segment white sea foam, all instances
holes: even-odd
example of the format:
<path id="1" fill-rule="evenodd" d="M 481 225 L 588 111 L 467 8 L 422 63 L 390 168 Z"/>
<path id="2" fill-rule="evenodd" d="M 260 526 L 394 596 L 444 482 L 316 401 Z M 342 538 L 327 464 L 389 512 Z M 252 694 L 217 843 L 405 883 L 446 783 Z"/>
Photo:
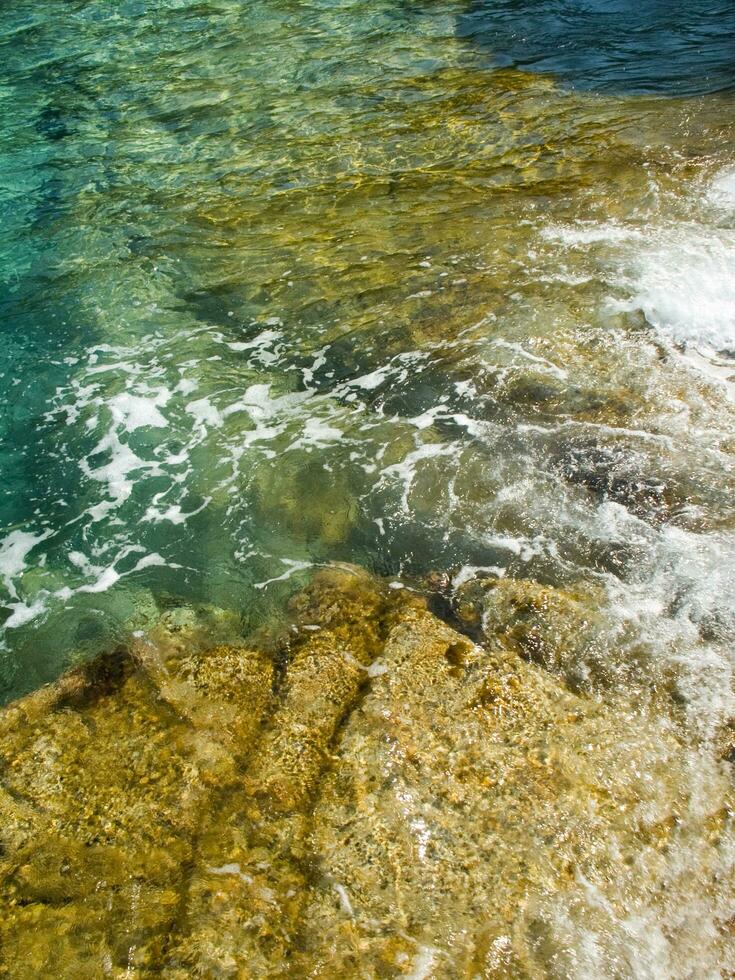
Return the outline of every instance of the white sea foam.
<path id="1" fill-rule="evenodd" d="M 76 567 L 85 576 L 91 580 L 75 587 L 67 585 L 52 591 L 43 588 L 31 601 L 18 601 L 6 603 L 6 607 L 13 611 L 3 624 L 4 629 L 15 629 L 43 616 L 47 613 L 52 602 L 68 603 L 76 595 L 105 593 L 122 579 L 150 567 L 167 566 L 173 568 L 181 568 L 177 564 L 168 562 L 159 554 L 154 552 L 143 555 L 132 568 L 122 572 L 115 567 L 131 553 L 143 551 L 141 546 L 125 545 L 111 564 L 107 566 L 94 565 L 82 552 L 71 551 L 68 556 L 71 565 Z M 17 597 L 17 593 L 13 590 L 13 595 Z"/>
<path id="2" fill-rule="evenodd" d="M 190 394 L 197 389 L 198 383 L 193 379 L 182 377 L 177 384 L 174 391 L 185 395 Z"/>
<path id="3" fill-rule="evenodd" d="M 6 588 L 11 596 L 17 598 L 15 579 L 26 567 L 26 558 L 33 548 L 49 536 L 50 532 L 36 534 L 18 529 L 7 535 L 0 544 L 0 575 L 3 579 Z"/>
<path id="4" fill-rule="evenodd" d="M 562 380 L 568 379 L 568 372 L 562 368 L 547 359 L 534 354 L 528 351 L 519 344 L 509 342 L 503 339 L 496 339 L 491 342 L 491 346 L 503 348 L 507 349 L 519 355 L 524 359 L 532 362 L 538 366 L 537 369 L 551 374 Z"/>
<path id="5" fill-rule="evenodd" d="M 722 230 L 705 230 L 697 226 L 681 225 L 668 235 L 640 250 L 630 263 L 632 295 L 628 308 L 639 308 L 654 327 L 677 342 L 718 350 L 735 349 L 735 233 Z"/>
<path id="6" fill-rule="evenodd" d="M 282 337 L 281 331 L 267 329 L 258 334 L 255 338 L 250 341 L 244 342 L 228 342 L 227 345 L 232 351 L 239 352 L 250 350 L 265 349 L 271 346 Z"/>
<path id="7" fill-rule="evenodd" d="M 343 885 L 336 882 L 333 886 L 338 896 L 342 910 L 351 917 L 355 915 L 347 891 Z"/>
<path id="8" fill-rule="evenodd" d="M 735 209 L 735 169 L 726 169 L 718 174 L 710 184 L 708 190 L 707 195 L 710 202 L 716 206 L 728 210 Z"/>
<path id="9" fill-rule="evenodd" d="M 3 625 L 4 629 L 15 629 L 35 619 L 43 613 L 46 607 L 45 597 L 40 597 L 31 603 L 17 602 L 8 604 L 8 608 L 12 609 L 12 613 L 5 621 Z"/>
<path id="10" fill-rule="evenodd" d="M 426 410 L 422 414 L 405 420 L 410 424 L 419 429 L 424 429 L 429 427 L 434 424 L 437 418 L 446 417 L 447 413 L 446 406 L 442 405 L 436 405 Z"/>
<path id="11" fill-rule="evenodd" d="M 201 424 L 216 427 L 220 427 L 223 423 L 223 419 L 221 413 L 212 403 L 208 397 L 204 397 L 190 402 L 186 405 L 186 411 L 196 419 Z"/>
<path id="12" fill-rule="evenodd" d="M 87 512 L 93 521 L 101 520 L 113 509 L 124 503 L 131 495 L 134 483 L 133 474 L 139 471 L 146 471 L 150 474 L 158 475 L 162 472 L 157 463 L 143 460 L 126 444 L 122 442 L 114 425 L 92 450 L 91 456 L 102 455 L 109 455 L 109 461 L 96 467 L 91 466 L 88 460 L 80 460 L 80 467 L 87 477 L 107 486 L 108 499 L 88 508 Z"/>
<path id="13" fill-rule="evenodd" d="M 253 340 L 245 342 L 227 342 L 226 347 L 235 352 L 250 352 L 250 361 L 256 361 L 265 366 L 273 366 L 278 362 L 284 349 L 278 342 L 284 336 L 280 330 L 266 329 L 256 336 Z M 273 324 L 281 323 L 276 317 Z"/>
<path id="14" fill-rule="evenodd" d="M 159 509 L 157 506 L 158 502 L 163 495 L 157 495 L 153 502 L 148 508 L 143 519 L 154 523 L 169 522 L 175 525 L 184 525 L 188 519 L 198 514 L 206 508 L 211 501 L 212 497 L 206 497 L 200 505 L 200 506 L 189 512 L 184 512 L 180 504 L 172 504 L 164 509 Z"/>
<path id="15" fill-rule="evenodd" d="M 266 419 L 271 419 L 280 414 L 287 414 L 306 399 L 310 397 L 309 392 L 291 392 L 275 397 L 271 395 L 271 384 L 260 383 L 251 385 L 246 389 L 241 398 L 227 406 L 223 411 L 223 417 L 242 411 L 247 412 L 256 423 Z"/>
<path id="16" fill-rule="evenodd" d="M 365 390 L 373 390 L 385 382 L 390 373 L 390 366 L 384 366 L 367 374 L 354 379 L 349 382 L 350 386 L 361 388 Z"/>
<path id="17" fill-rule="evenodd" d="M 501 578 L 505 576 L 506 572 L 504 568 L 497 566 L 484 566 L 464 565 L 452 576 L 452 588 L 457 589 L 469 581 L 481 576 L 491 575 L 497 578 Z"/>
<path id="18" fill-rule="evenodd" d="M 508 551 L 519 557 L 521 561 L 526 562 L 546 552 L 553 552 L 554 542 L 541 535 L 537 535 L 532 539 L 524 536 L 514 537 L 509 535 L 495 534 L 484 534 L 483 543 L 489 547 Z"/>
<path id="19" fill-rule="evenodd" d="M 680 693 L 684 695 L 691 729 L 707 739 L 735 714 L 735 654 L 727 638 L 735 633 L 735 537 L 731 532 L 705 536 L 671 525 L 655 535 L 618 505 L 607 504 L 610 537 L 634 543 L 639 535 L 647 535 L 646 548 L 651 556 L 650 563 L 637 582 L 622 582 L 611 578 L 607 587 L 612 609 L 617 620 L 633 630 L 649 648 L 676 668 Z M 710 638 L 703 640 L 702 628 Z"/>
<path id="20" fill-rule="evenodd" d="M 245 884 L 253 884 L 253 877 L 242 872 L 239 863 L 229 863 L 218 867 L 209 867 L 208 869 L 210 873 L 217 875 L 231 875 L 240 878 Z"/>
<path id="21" fill-rule="evenodd" d="M 627 299 L 610 301 L 613 307 L 624 312 L 641 311 L 649 322 L 661 335 L 681 344 L 690 345 L 709 352 L 735 348 L 735 231 L 691 221 L 665 222 L 652 221 L 645 229 L 609 223 L 566 227 L 555 225 L 542 230 L 542 237 L 576 250 L 593 245 L 607 245 L 608 249 L 593 253 L 600 264 L 600 277 L 612 287 L 622 288 L 629 294 Z"/>
<path id="22" fill-rule="evenodd" d="M 433 947 L 426 945 L 418 945 L 417 951 L 411 963 L 411 967 L 410 971 L 406 976 L 406 980 L 425 980 L 430 976 L 436 965 L 438 957 L 438 950 Z"/>
<path id="23" fill-rule="evenodd" d="M 284 558 L 280 559 L 281 563 L 287 566 L 286 570 L 282 575 L 273 577 L 264 581 L 254 584 L 254 587 L 260 590 L 264 589 L 269 585 L 274 583 L 289 580 L 294 574 L 314 566 L 312 562 Z"/>
<path id="24" fill-rule="evenodd" d="M 636 242 L 643 240 L 645 236 L 643 231 L 635 227 L 623 225 L 613 222 L 580 221 L 572 225 L 563 225 L 555 224 L 545 227 L 541 232 L 541 237 L 548 240 L 557 241 L 564 246 L 575 247 L 583 247 L 591 244 Z"/>
<path id="25" fill-rule="evenodd" d="M 320 447 L 340 440 L 343 436 L 342 430 L 317 417 L 312 417 L 307 419 L 303 427 L 303 433 L 301 438 L 295 443 L 293 447 L 302 445 L 306 446 L 311 445 L 316 447 Z"/>
<path id="26" fill-rule="evenodd" d="M 114 423 L 123 427 L 126 431 L 130 432 L 145 426 L 165 428 L 168 424 L 166 419 L 159 410 L 160 406 L 165 406 L 170 397 L 170 393 L 164 388 L 160 388 L 149 395 L 144 395 L 124 392 L 113 397 L 107 403 Z"/>
<path id="27" fill-rule="evenodd" d="M 409 498 L 420 464 L 441 457 L 454 456 L 458 450 L 457 445 L 446 443 L 422 443 L 415 449 L 407 454 L 402 461 L 385 467 L 382 472 L 380 482 L 389 483 L 395 480 L 403 484 L 403 492 L 401 502 L 401 508 L 407 514 L 411 513 Z"/>

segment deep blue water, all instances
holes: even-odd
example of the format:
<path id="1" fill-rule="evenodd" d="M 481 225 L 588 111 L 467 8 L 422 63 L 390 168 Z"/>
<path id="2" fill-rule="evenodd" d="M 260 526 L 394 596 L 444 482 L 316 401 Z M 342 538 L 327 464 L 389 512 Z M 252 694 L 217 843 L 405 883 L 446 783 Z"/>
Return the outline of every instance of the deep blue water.
<path id="1" fill-rule="evenodd" d="M 622 93 L 686 95 L 731 90 L 735 85 L 735 2 L 731 0 L 544 0 L 477 0 L 458 19 L 458 34 L 488 52 L 493 66 L 514 66 L 525 71 L 552 73 L 569 86 L 580 89 Z"/>

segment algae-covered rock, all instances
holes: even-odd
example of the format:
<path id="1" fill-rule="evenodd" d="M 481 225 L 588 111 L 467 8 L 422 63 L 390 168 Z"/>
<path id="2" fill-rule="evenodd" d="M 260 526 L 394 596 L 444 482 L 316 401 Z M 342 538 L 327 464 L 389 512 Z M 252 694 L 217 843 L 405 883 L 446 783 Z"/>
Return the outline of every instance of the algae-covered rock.
<path id="1" fill-rule="evenodd" d="M 477 632 L 487 640 L 500 642 L 507 648 L 540 665 L 561 674 L 574 687 L 587 687 L 591 679 L 611 670 L 613 664 L 607 655 L 609 646 L 604 615 L 606 603 L 603 590 L 589 583 L 563 588 L 549 586 L 527 579 L 489 577 L 472 579 L 457 588 L 454 604 L 459 621 L 470 631 Z"/>
<path id="2" fill-rule="evenodd" d="M 324 568 L 291 603 L 290 624 L 270 652 L 220 645 L 204 651 L 166 622 L 129 652 L 111 653 L 8 708 L 0 716 L 0 882 L 0 975 L 16 977 L 385 977 L 462 978 L 650 975 L 639 967 L 656 954 L 667 976 L 709 975 L 734 965 L 725 927 L 733 908 L 731 789 L 725 765 L 683 744 L 671 721 L 621 702 L 611 706 L 571 692 L 550 673 L 518 656 L 521 640 L 499 631 L 480 647 L 436 618 L 410 589 L 393 589 L 357 568 Z M 544 611 L 529 606 L 525 630 Z"/>
<path id="3" fill-rule="evenodd" d="M 279 458 L 256 470 L 253 477 L 255 515 L 259 523 L 287 536 L 290 541 L 304 542 L 316 548 L 331 547 L 342 543 L 357 522 L 357 502 L 343 463 L 336 457 L 327 464 L 319 455 L 307 456 L 295 453 L 284 453 Z M 340 438 L 339 431 L 335 429 L 332 437 Z"/>
<path id="4" fill-rule="evenodd" d="M 434 977 L 571 976 L 585 929 L 597 945 L 601 976 L 636 976 L 635 961 L 646 941 L 626 936 L 625 917 L 682 914 L 694 897 L 722 910 L 732 901 L 732 883 L 717 883 L 718 848 L 733 838 L 728 815 L 721 809 L 731 790 L 715 763 L 702 763 L 700 794 L 695 801 L 686 773 L 690 759 L 668 724 L 575 696 L 542 671 L 500 648 L 490 651 L 475 646 L 419 608 L 407 611 L 392 629 L 379 661 L 382 670 L 345 728 L 337 760 L 324 783 L 314 815 L 313 844 L 320 882 L 307 908 L 302 937 L 309 950 L 307 976 L 353 976 L 372 976 L 418 974 Z M 697 947 L 696 926 L 672 939 L 666 951 L 672 975 L 684 975 L 682 966 Z M 537 942 L 540 929 L 557 936 L 552 955 Z M 561 918 L 567 915 L 569 935 L 562 940 L 556 931 Z M 692 884 L 691 872 L 708 880 Z M 727 955 L 725 944 L 711 956 Z"/>
<path id="5" fill-rule="evenodd" d="M 232 781 L 237 760 L 229 750 L 228 726 L 237 730 L 237 751 L 244 752 L 271 695 L 271 664 L 252 651 L 220 648 L 177 665 L 160 664 L 160 675 L 153 675 L 126 651 L 114 652 L 72 672 L 56 684 L 5 709 L 0 720 L 0 799 L 3 811 L 1 868 L 3 909 L 0 918 L 0 973 L 11 977 L 124 975 L 124 970 L 145 970 L 156 960 L 177 917 L 183 877 L 210 787 Z M 176 697 L 158 684 L 164 674 Z"/>
<path id="6" fill-rule="evenodd" d="M 380 647 L 389 610 L 388 590 L 361 570 L 347 566 L 323 570 L 292 603 L 294 637 L 282 654 L 288 659 L 273 713 L 239 791 L 227 794 L 200 831 L 196 860 L 185 900 L 186 924 L 166 957 L 166 971 L 172 976 L 264 976 L 285 973 L 309 888 L 307 835 L 310 827 L 309 813 L 318 779 L 331 760 L 330 752 L 338 727 L 348 714 L 368 676 L 367 669 Z"/>
<path id="7" fill-rule="evenodd" d="M 682 668 L 691 648 L 681 643 L 678 650 L 672 637 L 670 656 L 662 657 L 646 631 L 646 623 L 632 611 L 628 614 L 617 607 L 615 593 L 588 581 L 573 582 L 562 586 L 549 585 L 526 578 L 476 577 L 460 584 L 452 594 L 452 610 L 465 629 L 484 643 L 497 645 L 558 675 L 573 691 L 618 693 L 624 699 L 631 696 L 658 704 L 657 710 L 679 713 L 690 695 L 681 689 L 686 676 Z M 704 632 L 708 621 L 700 625 L 701 643 L 709 639 Z M 712 629 L 724 633 L 724 624 L 715 621 Z"/>

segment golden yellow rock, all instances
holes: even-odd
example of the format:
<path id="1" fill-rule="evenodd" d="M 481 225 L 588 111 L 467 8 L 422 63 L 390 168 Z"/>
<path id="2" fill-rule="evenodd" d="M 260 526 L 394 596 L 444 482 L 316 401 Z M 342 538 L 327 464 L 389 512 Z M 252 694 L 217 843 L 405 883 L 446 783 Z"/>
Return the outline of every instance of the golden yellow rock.
<path id="1" fill-rule="evenodd" d="M 713 975 L 735 966 L 727 924 L 732 915 L 735 839 L 731 777 L 715 753 L 685 742 L 669 717 L 617 699 L 613 704 L 572 692 L 553 674 L 522 658 L 553 648 L 563 623 L 574 624 L 584 597 L 520 583 L 489 595 L 499 604 L 493 633 L 485 604 L 481 608 L 488 643 L 480 647 L 433 616 L 419 597 L 387 585 L 351 565 L 322 569 L 291 604 L 291 620 L 272 658 L 259 650 L 219 645 L 205 651 L 183 631 L 99 659 L 0 712 L 0 975 L 10 977 L 326 978 L 379 977 L 471 978 L 572 976 L 579 950 L 593 951 L 601 975 L 634 976 L 654 953 L 671 976 L 683 976 L 695 953 Z"/>
<path id="2" fill-rule="evenodd" d="M 2 827 L 0 945 L 0 972 L 13 977 L 114 975 L 132 965 L 149 966 L 160 954 L 176 919 L 179 897 L 209 786 L 229 782 L 236 766 L 225 731 L 231 721 L 238 735 L 237 751 L 244 752 L 271 695 L 271 663 L 252 651 L 220 648 L 211 653 L 217 674 L 210 674 L 206 653 L 188 660 L 181 676 L 169 668 L 170 684 L 191 684 L 191 676 L 211 678 L 209 684 L 183 711 L 162 696 L 157 681 L 125 651 L 116 652 L 74 671 L 60 682 L 3 711 L 0 741 L 2 801 L 22 801 Z M 200 728 L 191 725 L 192 704 Z"/>

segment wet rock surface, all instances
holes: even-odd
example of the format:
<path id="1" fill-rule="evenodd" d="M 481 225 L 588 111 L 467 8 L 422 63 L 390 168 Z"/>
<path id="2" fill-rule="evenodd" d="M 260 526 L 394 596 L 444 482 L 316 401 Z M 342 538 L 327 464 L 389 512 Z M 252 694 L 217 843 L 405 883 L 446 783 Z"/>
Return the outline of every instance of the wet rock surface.
<path id="1" fill-rule="evenodd" d="M 576 690 L 590 690 L 597 684 L 614 683 L 614 660 L 610 652 L 611 643 L 605 618 L 606 604 L 604 592 L 599 586 L 583 582 L 564 588 L 548 586 L 529 579 L 510 579 L 491 577 L 476 577 L 461 585 L 452 598 L 453 609 L 459 623 L 464 629 L 485 641 L 493 641 L 523 658 L 564 677 L 567 685 Z M 617 644 L 621 645 L 621 637 L 616 636 Z"/>
<path id="2" fill-rule="evenodd" d="M 0 975 L 11 977 L 491 977 L 648 976 L 655 960 L 671 976 L 687 976 L 694 961 L 713 974 L 734 966 L 727 923 L 732 915 L 732 794 L 728 765 L 688 744 L 673 720 L 628 703 L 608 705 L 563 683 L 564 645 L 579 638 L 580 596 L 545 595 L 522 584 L 492 600 L 512 605 L 517 636 L 491 626 L 486 604 L 482 647 L 434 617 L 421 597 L 346 566 L 323 569 L 292 601 L 290 625 L 269 645 L 205 644 L 198 620 L 177 609 L 132 648 L 111 652 L 5 709 L 0 716 Z"/>

